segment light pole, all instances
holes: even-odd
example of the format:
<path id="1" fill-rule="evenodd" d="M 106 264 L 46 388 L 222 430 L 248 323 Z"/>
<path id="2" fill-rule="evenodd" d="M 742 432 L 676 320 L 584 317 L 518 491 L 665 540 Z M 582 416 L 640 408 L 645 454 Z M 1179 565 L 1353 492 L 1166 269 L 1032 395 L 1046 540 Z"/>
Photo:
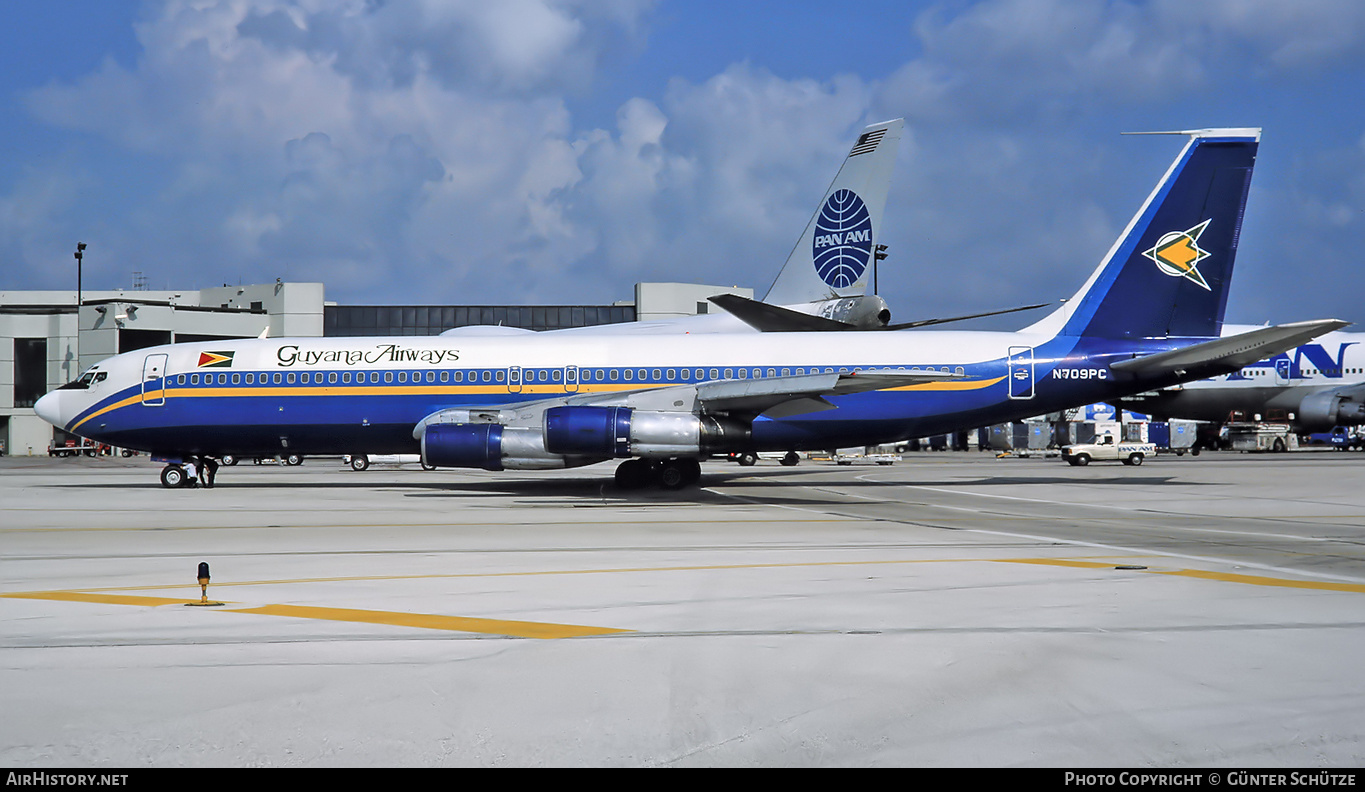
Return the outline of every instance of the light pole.
<path id="1" fill-rule="evenodd" d="M 76 343 L 76 369 L 75 374 L 78 378 L 81 372 L 80 349 L 80 335 L 81 327 L 80 323 L 81 319 L 80 312 L 82 301 L 82 274 L 83 252 L 87 246 L 84 242 L 78 242 L 76 251 L 74 254 L 78 267 L 78 275 Z"/>

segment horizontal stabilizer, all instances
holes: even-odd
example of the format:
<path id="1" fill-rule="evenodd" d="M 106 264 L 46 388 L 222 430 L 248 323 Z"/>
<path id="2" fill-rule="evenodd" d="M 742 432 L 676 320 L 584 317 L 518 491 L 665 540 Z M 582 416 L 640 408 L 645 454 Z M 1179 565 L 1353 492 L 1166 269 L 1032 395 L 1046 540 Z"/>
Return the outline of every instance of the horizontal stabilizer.
<path id="1" fill-rule="evenodd" d="M 1348 326 L 1349 322 L 1334 319 L 1302 322 L 1267 327 L 1178 349 L 1135 358 L 1111 364 L 1111 370 L 1138 378 L 1157 378 L 1165 375 L 1194 376 L 1201 378 L 1232 372 L 1258 361 L 1292 349 L 1321 335 Z"/>
<path id="2" fill-rule="evenodd" d="M 710 301 L 761 332 L 825 332 L 855 329 L 853 325 L 835 320 L 803 313 L 787 308 L 758 301 L 732 294 L 710 296 Z"/>
<path id="3" fill-rule="evenodd" d="M 1047 303 L 948 318 L 930 319 L 887 325 L 875 328 L 862 328 L 850 323 L 813 315 L 731 294 L 725 294 L 707 298 L 712 302 L 761 332 L 824 332 L 866 329 L 887 330 L 909 329 L 1035 309 L 1045 307 Z"/>

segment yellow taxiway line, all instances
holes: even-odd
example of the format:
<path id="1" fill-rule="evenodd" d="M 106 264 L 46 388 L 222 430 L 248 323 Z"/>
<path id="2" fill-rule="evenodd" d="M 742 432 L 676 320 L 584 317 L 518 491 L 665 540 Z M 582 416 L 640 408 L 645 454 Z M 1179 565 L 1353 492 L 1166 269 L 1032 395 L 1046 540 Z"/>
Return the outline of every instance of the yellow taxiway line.
<path id="1" fill-rule="evenodd" d="M 553 639 L 634 632 L 629 630 L 575 625 L 462 617 L 432 614 L 393 612 L 289 605 L 268 605 L 256 608 L 240 609 L 232 612 L 300 618 L 388 625 L 429 629 L 502 635 L 526 638 Z"/>
<path id="2" fill-rule="evenodd" d="M 434 614 L 271 604 L 252 608 L 227 608 L 224 612 L 385 625 L 542 639 L 552 639 L 626 633 L 632 630 L 576 625 L 462 617 Z M 159 597 L 108 594 L 77 591 L 1 593 L 0 597 L 154 607 L 169 605 L 199 604 L 188 600 Z"/>
<path id="3" fill-rule="evenodd" d="M 579 625 L 491 619 L 434 614 L 276 604 L 253 607 L 226 607 L 225 612 L 384 625 L 541 639 L 553 639 L 629 633 L 634 630 Z M 430 578 L 485 577 L 758 569 L 835 566 L 858 566 L 923 563 L 961 563 L 985 559 L 997 563 L 1027 564 L 1088 569 L 1113 569 L 1118 561 L 1075 558 L 1028 558 L 972 559 L 929 559 L 865 560 L 619 568 L 435 575 L 359 576 L 220 583 L 214 587 L 355 581 L 406 580 Z M 1141 573 L 1252 585 L 1365 594 L 1365 584 L 1325 581 L 1301 580 L 1190 569 L 1140 569 Z M 153 607 L 189 603 L 187 599 L 107 593 L 117 591 L 176 588 L 172 586 L 142 586 L 119 589 L 22 592 L 0 594 L 0 598 L 30 599 Z"/>
<path id="4" fill-rule="evenodd" d="M 1144 569 L 1139 571 L 1149 574 L 1172 576 L 1263 586 L 1280 587 L 1358 593 L 1365 593 L 1365 584 L 1324 581 L 1298 580 L 1265 576 L 1224 573 L 1190 569 Z M 1087 568 L 1099 568 L 1110 569 L 1115 566 L 1115 562 L 1097 562 L 1066 559 L 1034 558 L 1030 559 L 1021 558 L 1017 559 L 998 559 L 1003 562 Z"/>

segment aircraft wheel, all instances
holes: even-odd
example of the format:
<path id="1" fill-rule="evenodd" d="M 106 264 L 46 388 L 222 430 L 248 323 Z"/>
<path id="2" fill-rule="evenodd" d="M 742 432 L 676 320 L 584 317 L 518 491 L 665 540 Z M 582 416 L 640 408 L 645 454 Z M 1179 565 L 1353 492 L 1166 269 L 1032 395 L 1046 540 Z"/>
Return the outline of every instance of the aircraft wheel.
<path id="1" fill-rule="evenodd" d="M 188 478 L 187 474 L 183 467 L 176 465 L 168 465 L 161 471 L 160 478 L 163 487 L 170 489 L 182 487 L 186 485 Z"/>
<path id="2" fill-rule="evenodd" d="M 662 488 L 668 490 L 674 490 L 681 489 L 685 484 L 685 472 L 679 465 L 677 460 L 669 460 L 663 463 L 659 471 L 659 483 Z"/>
<path id="3" fill-rule="evenodd" d="M 359 472 L 368 469 L 370 464 L 367 456 L 363 454 L 359 454 L 355 455 L 352 455 L 350 463 L 349 463 L 352 470 Z"/>
<path id="4" fill-rule="evenodd" d="M 225 466 L 235 466 L 239 460 L 233 455 L 223 455 L 220 459 L 221 464 Z"/>
<path id="5" fill-rule="evenodd" d="M 757 455 L 752 452 L 743 452 L 737 458 L 738 464 L 742 466 L 751 466 L 755 465 L 758 459 Z"/>
<path id="6" fill-rule="evenodd" d="M 662 464 L 658 472 L 660 487 L 669 490 L 681 489 L 697 481 L 700 477 L 700 463 L 694 459 L 670 459 Z"/>
<path id="7" fill-rule="evenodd" d="M 302 464 L 303 459 L 301 455 L 294 454 L 286 456 L 285 463 L 291 466 L 297 466 Z"/>
<path id="8" fill-rule="evenodd" d="M 800 460 L 800 456 L 794 451 L 790 451 L 781 459 L 780 463 L 784 466 L 795 466 L 799 464 Z"/>

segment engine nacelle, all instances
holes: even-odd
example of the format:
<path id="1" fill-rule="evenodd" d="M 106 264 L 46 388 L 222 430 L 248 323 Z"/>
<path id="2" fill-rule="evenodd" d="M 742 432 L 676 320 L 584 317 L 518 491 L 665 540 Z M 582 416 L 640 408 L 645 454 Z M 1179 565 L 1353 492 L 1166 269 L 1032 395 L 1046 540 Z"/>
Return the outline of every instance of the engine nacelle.
<path id="1" fill-rule="evenodd" d="M 421 437 L 421 454 L 423 462 L 430 466 L 449 467 L 470 467 L 496 471 L 503 469 L 501 447 L 504 427 L 499 424 L 435 424 L 426 427 Z"/>
<path id="2" fill-rule="evenodd" d="M 751 431 L 747 424 L 725 418 L 678 412 L 642 411 L 624 407 L 563 406 L 546 409 L 544 423 L 544 446 L 551 454 L 665 458 L 695 456 L 727 450 L 738 450 L 748 447 Z"/>
<path id="3" fill-rule="evenodd" d="M 1312 393 L 1302 399 L 1298 412 L 1298 420 L 1301 428 L 1307 432 L 1316 432 L 1327 431 L 1336 426 L 1358 425 L 1365 422 L 1365 404 L 1342 395 L 1338 389 L 1328 389 Z"/>
<path id="4" fill-rule="evenodd" d="M 890 310 L 884 299 L 877 295 L 865 295 L 828 301 L 822 304 L 818 312 L 820 316 L 849 324 L 860 330 L 878 329 L 889 324 L 891 316 Z"/>
<path id="5" fill-rule="evenodd" d="M 568 454 L 598 454 L 614 457 L 629 456 L 629 437 L 632 409 L 625 407 L 570 407 L 551 407 L 545 411 L 543 433 L 546 449 L 553 453 Z"/>
<path id="6" fill-rule="evenodd" d="M 479 423 L 475 424 L 435 423 L 426 426 L 421 438 L 422 459 L 428 466 L 478 468 L 493 471 L 558 469 L 596 463 L 608 456 L 599 454 L 594 457 L 555 454 L 546 450 L 541 430 L 533 427 L 510 427 L 499 424 Z"/>

